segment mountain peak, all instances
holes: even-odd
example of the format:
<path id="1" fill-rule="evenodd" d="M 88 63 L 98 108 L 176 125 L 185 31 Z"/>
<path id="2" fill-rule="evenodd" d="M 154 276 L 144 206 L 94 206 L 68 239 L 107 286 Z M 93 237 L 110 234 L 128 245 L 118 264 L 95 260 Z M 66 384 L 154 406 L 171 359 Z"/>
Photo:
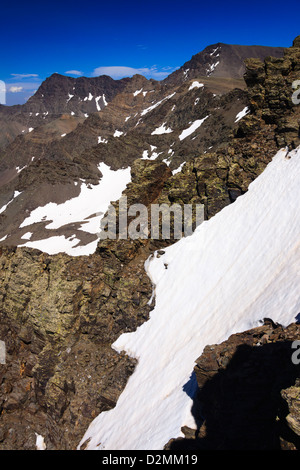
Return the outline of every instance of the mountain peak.
<path id="1" fill-rule="evenodd" d="M 222 77 L 228 79 L 242 79 L 245 71 L 244 61 L 248 58 L 257 58 L 263 60 L 266 56 L 282 57 L 284 53 L 284 48 L 280 47 L 259 46 L 237 45 L 233 45 L 219 42 L 208 46 L 200 52 L 192 56 L 192 58 L 181 67 L 166 78 L 163 83 L 173 85 L 182 83 L 193 78 L 208 77 Z"/>

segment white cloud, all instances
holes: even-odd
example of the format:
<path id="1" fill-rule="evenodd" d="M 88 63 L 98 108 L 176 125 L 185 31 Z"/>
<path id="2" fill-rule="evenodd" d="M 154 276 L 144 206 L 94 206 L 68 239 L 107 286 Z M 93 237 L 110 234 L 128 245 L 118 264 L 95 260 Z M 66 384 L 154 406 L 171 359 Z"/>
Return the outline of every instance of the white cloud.
<path id="1" fill-rule="evenodd" d="M 7 84 L 6 103 L 7 105 L 24 104 L 29 98 L 31 96 L 35 93 L 37 89 L 40 85 L 40 80 L 36 80 L 33 78 L 27 80 L 26 79 L 17 81 Z"/>
<path id="2" fill-rule="evenodd" d="M 71 70 L 67 71 L 64 73 L 72 75 L 76 75 L 80 76 L 83 75 L 81 71 L 75 70 Z"/>
<path id="3" fill-rule="evenodd" d="M 30 91 L 30 92 L 34 90 L 35 92 L 38 87 L 39 87 L 40 83 L 39 81 L 18 81 L 7 84 L 7 90 L 14 93 L 22 91 Z M 20 89 L 21 87 L 22 89 L 22 90 Z"/>
<path id="4" fill-rule="evenodd" d="M 18 79 L 29 78 L 36 78 L 40 76 L 37 74 L 20 74 L 12 73 L 11 76 L 13 76 L 13 77 Z"/>
<path id="5" fill-rule="evenodd" d="M 22 91 L 23 89 L 23 87 L 21 86 L 11 86 L 9 89 L 10 92 L 14 93 L 18 93 Z"/>
<path id="6" fill-rule="evenodd" d="M 136 74 L 144 75 L 147 78 L 151 78 L 155 79 L 160 80 L 164 78 L 172 72 L 170 71 L 176 70 L 169 67 L 165 67 L 160 70 L 155 66 L 150 67 L 136 68 L 125 66 L 103 66 L 97 68 L 93 71 L 92 76 L 107 75 L 115 79 L 118 79 L 126 77 L 130 77 Z"/>

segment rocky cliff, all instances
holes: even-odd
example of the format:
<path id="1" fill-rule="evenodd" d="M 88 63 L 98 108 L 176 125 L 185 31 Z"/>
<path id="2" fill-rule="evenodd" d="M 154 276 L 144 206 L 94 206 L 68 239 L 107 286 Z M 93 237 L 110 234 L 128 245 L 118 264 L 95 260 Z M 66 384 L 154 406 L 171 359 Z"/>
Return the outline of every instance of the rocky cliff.
<path id="1" fill-rule="evenodd" d="M 182 429 L 186 434 L 186 439 L 180 439 L 170 442 L 166 448 L 172 450 L 186 449 L 201 450 L 279 450 L 299 450 L 300 442 L 299 417 L 299 379 L 300 367 L 298 359 L 293 362 L 292 357 L 295 352 L 293 345 L 295 338 L 299 338 L 300 324 L 292 324 L 285 328 L 266 319 L 262 326 L 229 337 L 227 341 L 220 344 L 210 345 L 205 348 L 201 357 L 197 359 L 194 371 L 199 388 L 193 406 L 193 413 L 198 426 L 198 430 Z"/>

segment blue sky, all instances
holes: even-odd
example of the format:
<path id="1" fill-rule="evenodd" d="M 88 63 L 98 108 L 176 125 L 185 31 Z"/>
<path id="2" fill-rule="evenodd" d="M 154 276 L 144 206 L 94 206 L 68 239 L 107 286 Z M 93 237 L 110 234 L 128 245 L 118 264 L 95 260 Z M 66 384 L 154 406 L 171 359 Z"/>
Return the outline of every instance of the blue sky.
<path id="1" fill-rule="evenodd" d="M 183 1 L 153 0 L 147 2 L 135 1 L 96 1 L 86 0 L 79 2 L 72 0 L 35 1 L 23 2 L 25 0 L 1 3 L 1 26 L 0 35 L 1 45 L 0 78 L 6 85 L 8 105 L 25 102 L 45 78 L 55 72 L 76 77 L 82 75 L 89 77 L 105 73 L 117 78 L 139 72 L 150 78 L 162 79 L 208 45 L 220 42 L 231 44 L 282 46 L 290 47 L 294 38 L 300 34 L 299 17 L 299 2 L 294 0 L 285 0 L 283 13 L 277 2 L 255 0 L 251 2 L 235 1 L 230 2 L 222 1 L 206 2 L 190 0 Z"/>

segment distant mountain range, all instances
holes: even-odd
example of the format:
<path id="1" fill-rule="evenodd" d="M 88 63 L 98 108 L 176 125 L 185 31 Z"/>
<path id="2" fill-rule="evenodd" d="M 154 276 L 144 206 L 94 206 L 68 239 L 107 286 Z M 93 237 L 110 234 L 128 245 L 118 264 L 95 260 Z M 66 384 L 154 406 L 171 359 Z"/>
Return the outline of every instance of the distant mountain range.
<path id="1" fill-rule="evenodd" d="M 0 207 L 8 205 L 2 216 L 0 227 L 0 239 L 5 238 L 6 243 L 22 244 L 24 231 L 19 228 L 27 213 L 47 202 L 61 202 L 78 193 L 82 179 L 95 185 L 101 177 L 98 167 L 102 161 L 114 170 L 130 166 L 133 161 L 146 155 L 168 163 L 172 172 L 199 152 L 206 152 L 226 142 L 238 116 L 247 107 L 247 98 L 244 91 L 245 85 L 243 78 L 245 58 L 254 57 L 261 59 L 269 55 L 281 57 L 285 49 L 260 46 L 241 46 L 218 43 L 206 48 L 161 82 L 147 79 L 139 75 L 118 80 L 105 76 L 91 78 L 83 77 L 75 78 L 54 74 L 45 80 L 34 95 L 23 105 L 8 107 L 0 106 Z M 37 224 L 33 231 L 38 230 L 40 238 L 57 235 L 57 231 L 45 230 L 42 224 Z M 183 131 L 203 119 L 203 124 L 194 132 L 189 133 L 184 139 L 179 138 Z M 14 210 L 15 204 L 11 202 L 16 191 L 23 193 L 18 199 L 17 215 Z M 84 233 L 77 233 L 80 239 L 84 239 Z M 57 189 L 64 184 L 64 191 Z"/>
<path id="2" fill-rule="evenodd" d="M 75 78 L 55 73 L 44 81 L 34 95 L 23 105 L 18 105 L 7 107 L 0 104 L 0 146 L 4 146 L 20 133 L 27 127 L 26 131 L 30 128 L 35 127 L 50 119 L 54 119 L 62 114 L 70 114 L 79 117 L 86 117 L 90 113 L 99 111 L 119 93 L 123 91 L 133 79 L 127 78 L 115 80 L 107 76 L 102 76 L 90 78 L 84 77 Z M 244 60 L 250 57 L 257 58 L 262 60 L 269 55 L 273 57 L 282 57 L 284 48 L 276 47 L 231 45 L 218 43 L 207 47 L 202 51 L 195 55 L 191 59 L 161 82 L 150 80 L 154 88 L 162 85 L 168 88 L 180 85 L 191 79 L 201 77 L 208 86 L 221 92 L 227 91 L 236 86 L 244 87 L 243 76 L 245 69 Z"/>

